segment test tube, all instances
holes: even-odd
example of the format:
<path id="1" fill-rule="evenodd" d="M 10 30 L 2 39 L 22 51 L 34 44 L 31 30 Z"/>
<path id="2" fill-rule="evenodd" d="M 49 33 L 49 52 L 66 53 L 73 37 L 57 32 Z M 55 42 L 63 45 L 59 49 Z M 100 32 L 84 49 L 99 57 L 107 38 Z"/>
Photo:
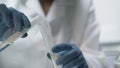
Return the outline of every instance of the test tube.
<path id="1" fill-rule="evenodd" d="M 55 62 L 57 58 L 57 54 L 53 53 L 51 50 L 54 45 L 52 33 L 49 23 L 48 24 L 45 20 L 44 24 L 39 24 L 39 27 L 44 40 L 46 44 L 46 46 L 50 55 L 52 62 L 54 66 L 54 68 L 60 68 L 62 67 L 58 65 L 57 66 Z"/>

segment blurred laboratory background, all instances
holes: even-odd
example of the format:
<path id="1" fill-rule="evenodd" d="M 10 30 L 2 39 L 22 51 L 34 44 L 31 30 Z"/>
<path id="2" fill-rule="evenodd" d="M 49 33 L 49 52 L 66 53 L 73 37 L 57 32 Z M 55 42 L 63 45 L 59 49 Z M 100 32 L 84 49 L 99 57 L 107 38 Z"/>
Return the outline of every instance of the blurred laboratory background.
<path id="1" fill-rule="evenodd" d="M 120 1 L 120 0 L 108 0 L 110 1 L 106 0 L 94 0 L 95 7 L 96 11 L 96 15 L 98 20 L 100 23 L 101 29 L 100 40 L 100 44 L 104 47 L 103 50 L 106 51 L 110 51 L 108 50 L 112 51 L 113 50 L 120 51 L 120 3 L 119 5 Z"/>
<path id="2" fill-rule="evenodd" d="M 99 22 L 100 22 L 101 28 L 100 43 L 103 45 L 107 45 L 105 46 L 109 45 L 108 46 L 116 45 L 116 46 L 120 44 L 120 6 L 119 2 L 120 4 L 120 0 L 108 0 L 110 1 L 106 0 L 94 0 L 94 2 L 96 10 L 96 15 Z M 120 49 L 116 49 L 116 50 L 120 50 Z M 114 49 L 113 47 L 112 49 Z"/>
<path id="3" fill-rule="evenodd" d="M 102 50 L 106 53 L 106 56 L 107 54 L 109 58 L 114 58 L 114 59 L 110 61 L 116 60 L 118 56 L 120 53 L 120 0 L 94 0 L 95 7 L 96 11 L 96 14 L 97 18 L 100 23 L 101 28 L 100 41 L 100 45 L 102 46 Z M 112 65 L 112 62 L 111 63 Z"/>

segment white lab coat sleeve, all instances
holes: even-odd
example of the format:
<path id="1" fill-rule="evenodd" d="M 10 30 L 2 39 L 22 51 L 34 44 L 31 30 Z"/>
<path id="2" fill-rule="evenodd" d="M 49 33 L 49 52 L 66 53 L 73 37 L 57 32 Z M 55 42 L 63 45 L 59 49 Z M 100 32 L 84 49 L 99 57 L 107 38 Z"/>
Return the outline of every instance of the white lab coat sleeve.
<path id="1" fill-rule="evenodd" d="M 92 3 L 90 3 L 88 13 L 87 11 L 88 15 L 87 13 L 86 23 L 83 31 L 82 41 L 81 45 L 83 46 L 80 47 L 83 52 L 85 58 L 88 64 L 89 68 L 110 68 L 109 62 L 106 58 L 103 52 L 101 52 L 99 42 L 99 30 L 100 32 L 98 22 L 96 21 L 95 16 L 95 12 L 94 7 Z"/>

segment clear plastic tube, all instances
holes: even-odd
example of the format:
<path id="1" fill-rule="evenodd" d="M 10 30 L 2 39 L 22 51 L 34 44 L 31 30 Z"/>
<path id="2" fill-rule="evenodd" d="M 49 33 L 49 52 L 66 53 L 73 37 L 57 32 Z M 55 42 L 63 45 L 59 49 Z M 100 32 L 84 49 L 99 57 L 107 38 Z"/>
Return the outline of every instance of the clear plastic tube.
<path id="1" fill-rule="evenodd" d="M 54 66 L 54 68 L 61 68 L 61 67 L 55 64 L 55 62 L 57 58 L 56 56 L 58 55 L 54 53 L 53 54 L 51 50 L 54 45 L 52 34 L 50 26 L 47 22 L 43 22 L 45 23 L 41 25 L 40 23 L 39 27 L 40 25 L 40 30 L 44 39 L 44 40 L 46 44 L 46 48 L 47 46 L 48 51 L 50 54 L 51 59 Z"/>

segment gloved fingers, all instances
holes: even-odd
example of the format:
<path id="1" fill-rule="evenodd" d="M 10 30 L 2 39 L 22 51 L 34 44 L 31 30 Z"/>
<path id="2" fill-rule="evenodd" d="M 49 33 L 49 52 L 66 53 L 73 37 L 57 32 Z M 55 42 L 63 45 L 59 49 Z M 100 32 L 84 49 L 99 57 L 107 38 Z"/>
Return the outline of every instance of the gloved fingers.
<path id="1" fill-rule="evenodd" d="M 4 36 L 5 31 L 7 31 L 8 27 L 6 25 L 2 25 L 1 27 L 0 25 L 0 41 L 1 41 L 5 40 L 3 38 L 3 34 Z"/>
<path id="2" fill-rule="evenodd" d="M 1 18 L 3 17 L 0 15 L 0 41 L 3 41 L 3 35 L 8 28 L 8 27 Z"/>
<path id="3" fill-rule="evenodd" d="M 80 68 L 88 68 L 88 64 L 85 62 L 81 62 L 81 65 L 77 66 Z"/>
<path id="4" fill-rule="evenodd" d="M 85 63 L 80 66 L 78 67 L 85 68 L 89 68 L 87 63 Z"/>
<path id="5" fill-rule="evenodd" d="M 0 21 L 0 35 L 2 33 L 8 28 L 6 24 L 5 23 L 1 23 Z"/>
<path id="6" fill-rule="evenodd" d="M 72 44 L 68 44 L 62 43 L 64 44 L 59 44 L 53 47 L 52 50 L 53 53 L 58 53 L 64 51 L 71 50 L 72 48 L 72 46 L 69 46 Z"/>
<path id="7" fill-rule="evenodd" d="M 72 50 L 67 52 L 67 53 L 63 55 L 59 55 L 58 60 L 57 58 L 56 64 L 58 64 L 59 65 L 68 63 L 80 55 L 80 54 L 77 50 L 73 49 Z"/>
<path id="8" fill-rule="evenodd" d="M 26 28 L 30 28 L 31 26 L 31 24 L 28 18 L 22 13 L 21 14 L 23 22 L 23 26 Z"/>
<path id="9" fill-rule="evenodd" d="M 20 14 L 20 12 L 13 8 L 9 8 L 9 9 L 12 13 L 14 26 L 14 31 L 19 31 L 20 33 L 23 29 L 23 22 L 22 18 Z"/>
<path id="10" fill-rule="evenodd" d="M 80 62 L 80 64 L 74 65 L 74 68 L 88 68 L 88 66 L 86 62 L 87 61 L 82 61 L 84 62 Z"/>
<path id="11" fill-rule="evenodd" d="M 74 68 L 76 67 L 79 68 L 88 68 L 88 65 L 83 55 L 80 55 L 78 59 L 79 60 L 81 61 L 77 63 L 80 63 L 76 65 L 74 65 Z"/>
<path id="12" fill-rule="evenodd" d="M 2 22 L 0 23 L 5 23 L 9 28 L 11 25 L 11 21 L 10 23 L 11 19 L 10 21 L 11 17 L 11 13 L 7 7 L 5 6 L 7 5 L 1 4 L 0 5 L 0 15 L 2 19 L 1 18 Z"/>
<path id="13" fill-rule="evenodd" d="M 5 40 L 14 33 L 12 32 L 13 28 L 9 28 L 7 29 L 6 29 L 0 38 L 1 41 Z"/>
<path id="14" fill-rule="evenodd" d="M 63 68 L 85 68 L 83 67 L 84 63 L 86 63 L 84 60 L 83 56 L 81 56 L 73 60 L 67 64 L 63 65 Z"/>

